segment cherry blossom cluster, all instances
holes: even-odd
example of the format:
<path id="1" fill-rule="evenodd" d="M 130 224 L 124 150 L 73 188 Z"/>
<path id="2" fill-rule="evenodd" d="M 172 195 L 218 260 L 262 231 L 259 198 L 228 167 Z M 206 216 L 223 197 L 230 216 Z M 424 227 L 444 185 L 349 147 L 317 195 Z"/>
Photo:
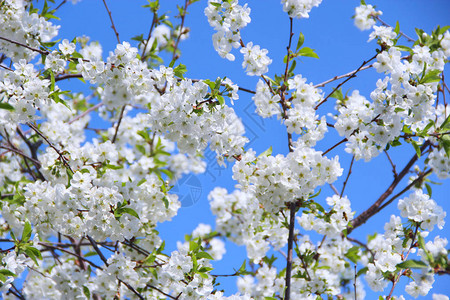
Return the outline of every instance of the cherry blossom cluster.
<path id="1" fill-rule="evenodd" d="M 4 126 L 10 124 L 24 123 L 38 119 L 37 111 L 45 104 L 49 101 L 50 88 L 51 80 L 39 78 L 38 73 L 32 64 L 27 63 L 25 59 L 21 59 L 16 63 L 14 63 L 14 72 L 8 72 L 4 70 L 0 70 L 0 75 L 2 79 L 0 83 L 0 96 L 6 100 L 5 102 L 12 106 L 15 110 L 0 110 L 0 125 Z"/>
<path id="2" fill-rule="evenodd" d="M 297 143 L 311 147 L 315 145 L 317 141 L 322 140 L 327 130 L 326 120 L 324 116 L 319 119 L 315 108 L 323 98 L 323 94 L 320 89 L 315 88 L 312 83 L 306 83 L 306 79 L 299 74 L 288 80 L 288 87 L 291 94 L 287 104 L 288 110 L 284 115 L 280 95 L 274 94 L 263 80 L 258 80 L 256 93 L 253 97 L 256 107 L 256 112 L 262 117 L 266 118 L 275 115 L 278 119 L 283 118 L 288 132 L 300 135 L 299 139 Z"/>
<path id="3" fill-rule="evenodd" d="M 268 72 L 268 66 L 272 61 L 267 55 L 268 49 L 261 49 L 259 45 L 253 45 L 253 42 L 248 42 L 245 47 L 240 35 L 240 30 L 246 26 L 251 21 L 250 14 L 250 9 L 246 4 L 242 6 L 238 4 L 238 0 L 225 1 L 221 0 L 209 0 L 208 5 L 205 9 L 205 13 L 211 26 L 217 31 L 213 36 L 213 44 L 215 49 L 221 57 L 222 57 L 234 62 L 235 56 L 230 53 L 232 49 L 242 47 L 240 51 L 244 55 L 242 67 L 246 69 L 247 75 L 254 76 L 259 76 Z"/>
<path id="4" fill-rule="evenodd" d="M 221 57 L 226 58 L 232 61 L 235 59 L 234 55 L 230 53 L 232 49 L 240 47 L 240 30 L 246 26 L 251 21 L 250 14 L 250 9 L 246 4 L 242 6 L 238 4 L 238 0 L 225 1 L 221 0 L 209 0 L 204 12 L 208 19 L 209 24 L 217 31 L 213 36 L 213 44 L 215 49 Z"/>
<path id="5" fill-rule="evenodd" d="M 2 37 L 36 48 L 39 48 L 41 42 L 48 42 L 58 34 L 59 26 L 54 25 L 46 20 L 44 17 L 40 17 L 37 13 L 31 13 L 27 10 L 28 2 L 21 0 L 5 0 L 0 7 L 0 21 L 2 25 Z M 29 61 L 33 59 L 38 53 L 19 45 L 8 42 L 4 40 L 0 40 L 0 51 L 16 62 L 22 59 Z"/>
<path id="6" fill-rule="evenodd" d="M 351 211 L 350 202 L 346 197 L 341 197 L 338 195 L 334 195 L 326 199 L 327 204 L 331 206 L 330 212 L 317 212 L 316 204 L 312 204 L 310 207 L 311 211 L 304 212 L 297 219 L 302 228 L 308 231 L 313 230 L 320 234 L 332 237 L 339 237 L 347 227 L 349 223 L 353 218 L 354 212 Z"/>
<path id="7" fill-rule="evenodd" d="M 445 101 L 444 68 L 450 56 L 450 31 L 439 27 L 429 35 L 417 28 L 418 40 L 410 48 L 399 43 L 403 33 L 397 28 L 375 25 L 382 13 L 364 2 L 356 8 L 355 25 L 362 30 L 372 29 L 368 42 L 375 40 L 380 48 L 372 66 L 363 65 L 348 77 L 371 67 L 382 75 L 368 99 L 356 89 L 344 96 L 338 87 L 328 96 L 294 69 L 298 56 L 316 56 L 303 45 L 300 34 L 297 50 L 288 49 L 284 75 L 266 76 L 271 61 L 267 49 L 242 40 L 240 32 L 251 21 L 249 5 L 240 6 L 238 0 L 209 0 L 204 12 L 215 32 L 212 44 L 221 57 L 233 60 L 232 48 L 239 48 L 244 57 L 242 65 L 248 76 L 261 76 L 254 91 L 240 87 L 227 78 L 193 80 L 185 77 L 186 67 L 176 62 L 179 58 L 178 42 L 186 38 L 188 30 L 172 29 L 158 23 L 168 18 L 159 15 L 158 1 L 148 3 L 158 22 L 152 24 L 148 41 L 142 41 L 135 47 L 127 41 L 118 44 L 104 59 L 102 45 L 84 36 L 51 43 L 60 28 L 48 21 L 57 10 L 48 10 L 47 0 L 40 17 L 29 1 L 4 0 L 0 6 L 0 61 L 0 228 L 1 242 L 11 244 L 0 250 L 0 290 L 3 299 L 21 298 L 34 299 L 184 299 L 239 300 L 287 298 L 312 300 L 321 297 L 345 299 L 365 298 L 363 278 L 372 290 L 384 292 L 392 284 L 389 299 L 405 299 L 391 294 L 404 275 L 412 278 L 403 289 L 412 297 L 428 295 L 438 274 L 449 270 L 447 239 L 428 235 L 434 228 L 443 229 L 446 213 L 431 196 L 430 180 L 425 177 L 433 172 L 440 179 L 450 178 L 450 107 Z M 182 204 L 171 188 L 183 175 L 206 172 L 204 154 L 207 147 L 216 153 L 218 164 L 233 160 L 233 178 L 237 183 L 233 192 L 217 187 L 208 196 L 216 227 L 201 223 L 172 249 L 166 250 L 158 225 L 174 219 Z M 330 159 L 326 155 L 345 141 L 345 150 L 356 160 L 370 161 L 383 151 L 403 143 L 410 143 L 416 151 L 407 167 L 398 173 L 391 160 L 394 178 L 390 187 L 368 210 L 356 216 L 344 191 L 352 170 L 353 159 L 340 194 L 333 184 L 344 173 L 337 155 Z M 245 128 L 234 109 L 224 102 L 239 99 L 238 90 L 252 92 L 257 114 L 264 118 L 275 116 L 287 127 L 289 153 L 272 155 L 272 147 L 259 155 L 253 149 L 246 149 Z M 218 275 L 213 264 L 225 256 L 225 240 L 245 246 L 250 263 L 234 269 L 239 292 L 230 296 L 218 290 Z M 353 239 L 352 230 L 370 219 L 372 210 L 381 210 L 396 198 L 399 216 L 391 215 L 382 233 L 378 232 L 365 242 Z M 291 18 L 308 18 L 312 8 L 320 4 L 322 0 L 281 0 L 282 8 Z M 61 90 L 57 83 L 75 76 L 92 84 L 92 95 Z M 330 127 L 344 138 L 326 151 L 318 150 Z M 320 113 L 322 103 L 337 98 L 333 125 Z M 167 50 L 174 59 L 169 67 L 156 62 L 153 53 Z M 409 172 L 415 172 L 406 188 L 386 199 Z M 108 128 L 98 127 L 90 114 L 97 113 Z M 27 270 L 21 289 L 13 281 Z M 323 196 L 327 183 L 335 193 Z M 433 300 L 448 300 L 447 296 L 435 294 Z M 186 1 L 184 9 L 196 1 Z M 314 231 L 309 237 L 303 231 Z"/>
<path id="8" fill-rule="evenodd" d="M 374 7 L 371 5 L 367 5 L 363 4 L 355 8 L 354 24 L 361 30 L 367 30 L 372 28 L 372 26 L 376 24 L 376 20 L 373 18 L 380 15 L 382 15 L 382 11 L 376 11 Z"/>
<path id="9" fill-rule="evenodd" d="M 334 182 L 342 173 L 342 168 L 340 166 L 337 156 L 332 159 L 322 156 L 321 152 L 305 146 L 299 146 L 285 156 L 280 154 L 275 156 L 269 155 L 261 155 L 257 157 L 255 151 L 247 151 L 242 157 L 233 167 L 233 177 L 238 183 L 237 187 L 242 190 L 253 194 L 265 209 L 269 212 L 275 213 L 288 204 L 299 199 L 305 199 L 314 194 L 316 188 L 325 184 Z"/>
<path id="10" fill-rule="evenodd" d="M 309 13 L 313 7 L 318 7 L 322 1 L 323 0 L 281 0 L 281 4 L 283 5 L 283 11 L 284 11 L 288 13 L 290 17 L 295 18 L 309 18 Z"/>

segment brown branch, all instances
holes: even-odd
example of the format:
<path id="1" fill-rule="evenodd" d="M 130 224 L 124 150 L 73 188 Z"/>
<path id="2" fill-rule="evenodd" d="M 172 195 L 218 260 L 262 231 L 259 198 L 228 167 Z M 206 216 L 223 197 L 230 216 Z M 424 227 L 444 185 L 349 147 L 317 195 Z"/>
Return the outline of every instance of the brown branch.
<path id="1" fill-rule="evenodd" d="M 7 150 L 11 152 L 13 152 L 20 155 L 26 159 L 30 160 L 34 164 L 38 167 L 40 168 L 41 165 L 39 161 L 32 158 L 26 155 L 26 154 L 19 150 L 14 148 L 10 148 L 6 146 L 2 145 L 0 145 L 0 148 Z"/>
<path id="2" fill-rule="evenodd" d="M 346 79 L 335 87 L 332 92 L 327 95 L 315 108 L 316 111 L 322 104 L 326 102 L 331 95 L 343 85 L 351 79 L 355 77 L 358 72 L 362 70 L 365 65 L 377 57 L 378 53 L 368 60 L 363 62 L 358 69 L 347 74 L 345 74 Z M 318 87 L 322 85 L 324 83 L 317 85 L 314 87 Z M 365 67 L 367 68 L 373 66 L 371 65 L 369 66 Z M 333 78 L 330 82 L 336 79 Z M 338 76 L 334 77 L 336 78 L 340 77 Z"/>
<path id="3" fill-rule="evenodd" d="M 140 299 L 145 300 L 145 298 L 131 286 L 131 285 L 124 281 L 118 278 L 117 278 L 119 282 L 123 284 L 130 290 Z"/>
<path id="4" fill-rule="evenodd" d="M 342 191 L 341 189 L 340 197 L 342 198 L 345 189 L 350 176 L 352 172 L 352 167 L 354 162 L 355 156 L 353 156 L 351 161 L 347 176 L 343 184 Z"/>
<path id="5" fill-rule="evenodd" d="M 391 159 L 387 151 L 385 149 L 384 152 L 386 155 L 392 167 L 393 175 L 394 173 L 394 177 L 395 179 L 398 175 L 396 171 L 396 167 L 392 160 Z"/>
<path id="6" fill-rule="evenodd" d="M 372 17 L 373 17 L 385 26 L 393 28 L 395 28 L 386 23 L 377 15 L 372 15 Z M 403 36 L 410 42 L 414 42 L 415 40 L 407 35 L 401 31 L 399 31 L 399 34 Z"/>
<path id="7" fill-rule="evenodd" d="M 107 0 L 103 0 L 103 2 L 109 16 L 111 23 L 111 27 L 113 30 L 116 36 L 117 41 L 120 45 L 121 41 L 120 43 L 119 33 L 118 33 L 113 20 L 111 12 L 108 7 L 106 1 Z"/>
<path id="8" fill-rule="evenodd" d="M 415 239 L 417 235 L 420 224 L 421 223 L 417 223 L 416 226 L 414 234 L 412 238 L 411 244 L 409 249 L 405 256 L 404 255 L 403 261 L 406 261 L 410 253 L 413 248 L 415 243 Z M 392 296 L 394 290 L 401 277 L 403 274 L 403 270 L 400 270 L 397 276 L 393 282 L 393 284 L 389 294 L 386 298 L 386 300 L 390 300 Z"/>
<path id="9" fill-rule="evenodd" d="M 118 121 L 114 135 L 112 141 L 112 143 L 115 143 L 117 136 L 120 125 L 123 117 L 124 111 L 126 107 L 126 103 L 122 108 L 120 113 Z"/>
<path id="10" fill-rule="evenodd" d="M 153 30 L 158 20 L 158 17 L 156 12 L 154 12 L 151 26 L 149 30 L 149 32 L 145 44 L 144 42 L 144 47 L 142 51 L 141 57 L 141 61 L 144 61 L 146 57 L 146 55 L 145 53 L 148 46 L 149 41 L 152 35 Z"/>
<path id="11" fill-rule="evenodd" d="M 293 249 L 294 231 L 295 223 L 296 207 L 296 203 L 295 201 L 290 204 L 290 216 L 289 225 L 288 248 L 288 254 L 286 267 L 285 288 L 285 294 L 284 299 L 286 300 L 290 300 L 291 280 L 292 267 L 293 257 Z"/>
<path id="12" fill-rule="evenodd" d="M 414 186 L 419 182 L 423 180 L 423 178 L 430 174 L 432 171 L 432 169 L 430 169 L 420 175 L 414 180 L 406 187 L 401 191 L 395 195 L 390 199 L 383 204 L 383 205 L 378 208 L 376 212 L 378 212 L 385 208 L 385 207 L 391 203 L 396 199 L 407 191 L 412 187 Z"/>
<path id="13" fill-rule="evenodd" d="M 93 238 L 88 235 L 86 235 L 86 236 L 93 247 L 96 253 L 99 255 L 100 259 L 104 262 L 106 266 L 110 266 L 109 265 L 106 258 L 105 257 L 98 247 L 97 243 Z"/>
<path id="14" fill-rule="evenodd" d="M 346 229 L 349 235 L 353 230 L 366 222 L 370 218 L 379 211 L 380 207 L 390 194 L 391 195 L 395 188 L 406 175 L 414 164 L 418 159 L 417 153 L 414 155 L 400 173 L 393 181 L 386 191 L 373 203 L 371 207 L 370 207 L 362 213 L 352 221 L 352 225 Z M 430 145 L 430 141 L 426 141 L 422 146 L 420 150 L 422 152 Z"/>
<path id="15" fill-rule="evenodd" d="M 73 78 L 83 78 L 82 74 L 64 74 L 60 75 L 56 77 L 55 76 L 55 81 L 57 82 L 63 80 Z"/>
<path id="16" fill-rule="evenodd" d="M 2 40 L 18 45 L 28 49 L 32 51 L 40 53 L 42 55 L 48 55 L 49 53 L 50 52 L 46 51 L 32 47 L 27 45 L 10 39 L 0 36 L 0 40 Z"/>
<path id="17" fill-rule="evenodd" d="M 167 297 L 171 299 L 178 299 L 175 297 L 171 296 L 171 295 L 164 292 L 158 288 L 149 284 L 146 284 L 146 287 L 148 287 L 157 291 Z"/>
<path id="18" fill-rule="evenodd" d="M 55 150 L 55 151 L 59 156 L 63 163 L 69 171 L 70 170 L 74 175 L 74 173 L 69 164 L 68 161 L 62 154 L 48 139 L 38 128 L 31 123 L 29 122 L 25 123 L 31 128 L 40 136 L 44 139 L 51 148 Z"/>
<path id="19" fill-rule="evenodd" d="M 73 256 L 74 256 L 83 261 L 98 269 L 102 269 L 103 268 L 90 261 L 84 257 L 79 254 L 71 252 L 67 250 L 62 247 L 55 246 L 47 243 L 41 242 L 39 242 L 39 245 L 50 249 L 54 249 L 59 251 L 64 252 Z M 44 250 L 45 252 L 45 249 Z"/>
<path id="20" fill-rule="evenodd" d="M 179 31 L 176 42 L 175 43 L 173 51 L 172 62 L 174 62 L 178 57 L 176 56 L 176 52 L 178 48 L 180 40 L 181 40 L 181 35 L 184 33 L 183 30 L 186 14 L 187 8 L 189 6 L 190 2 L 189 0 L 185 0 L 185 5 L 183 9 L 183 13 L 180 13 L 181 21 L 180 28 L 179 26 Z"/>
<path id="21" fill-rule="evenodd" d="M 356 72 L 358 71 L 356 70 L 354 70 L 352 71 L 342 75 L 334 76 L 334 77 L 323 82 L 315 85 L 313 86 L 316 88 L 325 86 L 327 84 L 340 79 L 351 76 Z M 359 69 L 359 71 L 362 71 L 370 68 L 374 66 L 373 65 L 373 64 L 366 66 L 365 66 Z"/>
<path id="22" fill-rule="evenodd" d="M 103 105 L 103 103 L 101 102 L 91 107 L 79 115 L 75 117 L 68 122 L 68 124 L 71 124 L 76 121 L 82 118 L 87 115 L 91 112 L 97 109 Z"/>
<path id="23" fill-rule="evenodd" d="M 347 138 L 344 138 L 333 146 L 328 149 L 323 153 L 322 152 L 322 156 L 324 156 L 332 150 L 341 144 L 347 141 Z"/>
<path id="24" fill-rule="evenodd" d="M 290 22 L 290 33 L 288 46 L 286 47 L 287 49 L 287 57 L 284 75 L 284 79 L 285 83 L 284 83 L 285 85 L 288 77 L 288 72 L 290 60 L 290 51 L 292 40 L 293 35 L 294 37 L 293 28 L 293 18 L 291 17 L 289 18 Z"/>

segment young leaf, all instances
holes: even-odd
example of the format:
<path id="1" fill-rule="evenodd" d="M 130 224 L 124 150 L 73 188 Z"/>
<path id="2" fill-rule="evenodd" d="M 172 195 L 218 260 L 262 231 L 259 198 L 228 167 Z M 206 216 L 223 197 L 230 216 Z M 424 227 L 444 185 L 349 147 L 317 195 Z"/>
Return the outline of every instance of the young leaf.
<path id="1" fill-rule="evenodd" d="M 404 269 L 409 268 L 428 268 L 429 266 L 425 263 L 423 261 L 413 260 L 408 260 L 401 263 L 397 264 L 397 267 Z"/>
<path id="2" fill-rule="evenodd" d="M 301 50 L 296 53 L 300 56 L 301 56 L 317 58 L 318 60 L 319 56 L 314 52 L 314 50 L 308 47 L 303 47 L 305 48 L 299 49 Z"/>
<path id="3" fill-rule="evenodd" d="M 304 36 L 300 31 L 299 38 L 297 44 L 296 51 L 298 51 L 300 49 L 304 42 Z"/>
<path id="4" fill-rule="evenodd" d="M 13 106 L 12 106 L 8 103 L 0 102 L 0 109 L 3 109 L 13 111 L 15 110 Z"/>
<path id="5" fill-rule="evenodd" d="M 175 75 L 176 76 L 182 79 L 183 79 L 183 75 L 187 72 L 187 69 L 185 65 L 181 64 L 179 65 L 173 70 Z"/>
<path id="6" fill-rule="evenodd" d="M 22 234 L 21 241 L 24 242 L 29 241 L 31 237 L 31 232 L 32 230 L 30 222 L 27 221 L 24 226 L 24 228 Z"/>

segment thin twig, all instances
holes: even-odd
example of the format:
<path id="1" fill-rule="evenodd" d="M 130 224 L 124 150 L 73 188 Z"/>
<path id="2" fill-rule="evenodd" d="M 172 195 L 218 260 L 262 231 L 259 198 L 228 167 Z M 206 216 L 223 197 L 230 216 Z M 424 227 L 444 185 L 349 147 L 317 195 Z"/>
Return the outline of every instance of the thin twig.
<path id="1" fill-rule="evenodd" d="M 341 144 L 349 140 L 346 139 L 348 138 L 344 138 L 333 146 L 328 149 L 323 153 L 322 152 L 322 156 L 324 156 L 332 150 Z"/>
<path id="2" fill-rule="evenodd" d="M 432 172 L 432 169 L 429 169 L 423 173 L 418 177 L 414 180 L 406 187 L 401 191 L 395 195 L 376 210 L 376 212 L 378 212 L 385 208 L 387 206 L 407 191 L 412 187 L 416 185 L 419 182 L 423 180 L 423 178 L 424 178 Z"/>
<path id="3" fill-rule="evenodd" d="M 126 107 L 126 104 L 122 107 L 117 124 L 113 138 L 111 142 L 114 143 L 115 143 L 117 136 L 120 125 L 123 117 L 124 111 Z"/>
<path id="4" fill-rule="evenodd" d="M 107 0 L 103 0 L 103 2 L 109 16 L 111 23 L 111 28 L 113 29 L 116 36 L 117 41 L 120 45 L 121 42 L 120 41 L 119 34 L 115 26 L 112 16 L 111 12 L 108 7 L 106 1 Z"/>
<path id="5" fill-rule="evenodd" d="M 409 250 L 403 258 L 403 261 L 406 261 L 409 255 L 415 244 L 415 241 L 418 231 L 420 225 L 417 222 L 416 226 Z M 393 292 L 403 273 L 403 270 L 400 270 L 397 276 L 393 282 L 393 284 L 389 294 L 386 298 L 386 300 L 390 300 L 392 297 Z"/>
<path id="6" fill-rule="evenodd" d="M 68 124 L 72 124 L 74 122 L 87 115 L 91 112 L 101 107 L 104 104 L 101 102 L 91 107 L 85 111 L 81 114 L 75 117 L 68 122 Z"/>
<path id="7" fill-rule="evenodd" d="M 373 17 L 385 26 L 393 28 L 395 28 L 385 22 L 377 15 L 372 15 Z M 410 42 L 414 42 L 415 40 L 407 35 L 401 31 L 399 31 L 399 34 L 403 36 Z"/>
<path id="8" fill-rule="evenodd" d="M 347 229 L 347 233 L 349 234 L 356 228 L 363 224 L 371 217 L 378 212 L 380 207 L 390 194 L 391 195 L 395 188 L 406 175 L 414 164 L 418 159 L 417 153 L 414 155 L 400 173 L 393 181 L 386 191 L 366 210 L 353 220 L 351 225 Z M 422 146 L 420 150 L 422 152 L 430 145 L 430 141 L 426 141 Z"/>
<path id="9" fill-rule="evenodd" d="M 366 61 L 363 61 L 359 68 L 352 72 L 351 73 L 349 76 L 344 76 L 348 78 L 346 79 L 335 87 L 332 92 L 327 95 L 315 108 L 316 111 L 323 103 L 325 103 L 330 96 L 343 85 L 351 79 L 355 77 L 358 72 L 362 70 L 364 66 L 377 57 L 378 53 L 377 54 L 373 56 L 373 57 Z"/>
<path id="10" fill-rule="evenodd" d="M 81 78 L 83 77 L 82 74 L 63 74 L 61 75 L 60 75 L 56 77 L 55 76 L 55 81 L 57 82 L 63 80 L 73 78 Z"/>
<path id="11" fill-rule="evenodd" d="M 6 146 L 2 145 L 0 145 L 0 148 L 7 150 L 11 152 L 13 152 L 20 155 L 26 159 L 30 160 L 34 164 L 38 167 L 40 168 L 41 164 L 39 161 L 32 158 L 26 155 L 26 154 L 19 150 L 14 148 L 10 148 Z"/>
<path id="12" fill-rule="evenodd" d="M 99 256 L 101 260 L 105 263 L 106 266 L 110 266 L 109 265 L 106 258 L 105 257 L 98 247 L 97 243 L 93 238 L 88 235 L 87 236 L 87 237 L 94 249 Z"/>
<path id="13" fill-rule="evenodd" d="M 74 256 L 83 261 L 86 262 L 95 268 L 100 269 L 102 269 L 103 268 L 90 261 L 84 257 L 79 254 L 71 252 L 61 247 L 55 246 L 47 243 L 41 242 L 39 242 L 39 245 L 50 249 L 54 249 L 59 251 L 64 252 L 73 256 Z"/>
<path id="14" fill-rule="evenodd" d="M 396 167 L 392 160 L 391 159 L 387 151 L 385 149 L 384 152 L 386 155 L 392 167 L 393 175 L 394 173 L 394 177 L 395 179 L 398 175 L 396 171 Z"/>
<path id="15" fill-rule="evenodd" d="M 181 39 L 181 35 L 183 34 L 184 25 L 186 14 L 187 8 L 189 5 L 190 4 L 189 0 L 185 0 L 185 5 L 183 9 L 183 13 L 180 13 L 181 21 L 180 27 L 179 28 L 179 32 L 173 50 L 172 61 L 174 61 L 178 58 L 176 55 L 177 50 Z"/>
<path id="16" fill-rule="evenodd" d="M 68 1 L 66 0 L 64 0 L 53 10 L 56 11 L 63 5 Z"/>
<path id="17" fill-rule="evenodd" d="M 124 284 L 127 288 L 133 292 L 139 299 L 145 300 L 145 299 L 140 293 L 136 291 L 136 289 L 131 286 L 131 285 L 124 281 L 120 279 L 118 279 L 120 283 Z"/>
<path id="18" fill-rule="evenodd" d="M 28 49 L 32 51 L 40 53 L 42 55 L 48 55 L 49 53 L 50 52 L 46 51 L 36 48 L 34 48 L 25 44 L 9 39 L 4 37 L 0 36 L 0 40 L 2 40 L 18 45 Z"/>
<path id="19" fill-rule="evenodd" d="M 148 284 L 145 286 L 148 287 L 157 291 L 167 297 L 171 299 L 178 299 L 175 297 L 171 296 L 171 295 L 164 292 L 158 288 L 152 285 Z"/>
<path id="20" fill-rule="evenodd" d="M 347 176 L 343 184 L 342 191 L 341 189 L 340 197 L 342 198 L 345 189 L 350 176 L 352 172 L 352 167 L 354 162 L 355 156 L 353 155 L 350 165 Z"/>
<path id="21" fill-rule="evenodd" d="M 67 160 L 62 154 L 48 139 L 38 128 L 31 123 L 29 122 L 26 123 L 26 124 L 35 131 L 38 135 L 42 137 L 52 149 L 54 149 L 57 154 L 58 154 L 66 168 L 72 172 L 73 175 L 74 173 L 69 164 Z"/>
<path id="22" fill-rule="evenodd" d="M 156 12 L 154 12 L 151 26 L 149 30 L 149 32 L 141 54 L 141 61 L 144 61 L 146 57 L 146 52 L 150 38 L 151 38 L 154 27 L 156 24 L 158 20 L 158 17 Z"/>

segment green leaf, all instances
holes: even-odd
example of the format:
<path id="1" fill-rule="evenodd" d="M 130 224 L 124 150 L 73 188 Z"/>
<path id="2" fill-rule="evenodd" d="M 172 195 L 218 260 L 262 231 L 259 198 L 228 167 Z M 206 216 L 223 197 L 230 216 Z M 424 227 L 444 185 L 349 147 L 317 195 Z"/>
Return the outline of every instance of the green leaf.
<path id="1" fill-rule="evenodd" d="M 217 95 L 216 98 L 220 104 L 220 105 L 224 105 L 225 103 L 224 97 L 220 95 Z"/>
<path id="2" fill-rule="evenodd" d="M 130 39 L 132 40 L 136 40 L 134 41 L 142 42 L 144 40 L 143 35 L 144 34 L 140 34 L 140 35 L 135 36 Z"/>
<path id="3" fill-rule="evenodd" d="M 304 36 L 300 31 L 299 38 L 297 44 L 296 51 L 298 51 L 300 49 L 304 42 Z"/>
<path id="4" fill-rule="evenodd" d="M 290 68 L 289 69 L 288 73 L 290 74 L 291 72 L 292 74 L 295 69 L 296 65 L 296 61 L 294 60 L 293 60 Z"/>
<path id="5" fill-rule="evenodd" d="M 31 237 L 31 234 L 32 230 L 30 222 L 27 221 L 24 226 L 24 228 L 22 234 L 21 241 L 24 242 L 29 241 Z"/>
<path id="6" fill-rule="evenodd" d="M 16 109 L 13 106 L 8 103 L 0 102 L 0 109 L 11 110 L 9 111 L 13 111 Z"/>
<path id="7" fill-rule="evenodd" d="M 173 70 L 175 75 L 176 76 L 182 79 L 184 78 L 183 76 L 187 71 L 187 69 L 185 65 L 181 64 L 179 65 Z"/>
<path id="8" fill-rule="evenodd" d="M 5 276 L 12 276 L 16 277 L 17 275 L 14 273 L 6 269 L 1 269 L 0 271 L 0 275 L 1 274 Z"/>
<path id="9" fill-rule="evenodd" d="M 139 218 L 139 216 L 135 210 L 129 207 L 121 207 L 117 209 L 116 209 L 115 213 L 114 211 L 115 216 L 120 218 L 124 213 L 128 213 L 128 214 L 137 218 L 138 220 Z"/>
<path id="10" fill-rule="evenodd" d="M 190 240 L 189 247 L 189 251 L 194 252 L 199 248 L 199 244 L 196 241 L 192 240 L 191 242 Z"/>
<path id="11" fill-rule="evenodd" d="M 199 259 L 204 258 L 208 259 L 213 260 L 213 257 L 208 253 L 203 251 L 201 252 L 200 252 L 195 256 Z"/>
<path id="12" fill-rule="evenodd" d="M 83 291 L 84 295 L 88 298 L 86 299 L 89 299 L 91 298 L 91 294 L 89 288 L 84 285 L 81 287 L 83 287 Z"/>
<path id="13" fill-rule="evenodd" d="M 442 78 L 438 75 L 442 74 L 440 70 L 433 70 L 429 72 L 428 72 L 420 81 L 421 84 L 435 82 L 439 82 L 441 79 Z"/>
<path id="14" fill-rule="evenodd" d="M 165 208 L 168 209 L 169 207 L 169 202 L 166 196 L 164 196 L 162 200 L 163 200 Z"/>
<path id="15" fill-rule="evenodd" d="M 431 186 L 427 183 L 425 183 L 426 191 L 427 189 L 427 193 L 431 199 L 432 196 L 432 190 Z"/>
<path id="16" fill-rule="evenodd" d="M 305 48 L 300 49 L 300 51 L 296 53 L 300 56 L 310 57 L 317 58 L 318 60 L 319 56 L 314 52 L 314 50 L 308 47 L 303 47 Z"/>
<path id="17" fill-rule="evenodd" d="M 397 20 L 396 25 L 394 29 L 394 32 L 398 35 L 400 31 L 400 28 L 399 23 Z"/>
<path id="18" fill-rule="evenodd" d="M 447 128 L 447 125 L 450 125 L 450 113 L 448 117 L 447 115 L 447 117 L 444 121 L 439 127 L 443 129 Z"/>
<path id="19" fill-rule="evenodd" d="M 365 267 L 361 269 L 357 272 L 357 277 L 363 274 L 366 274 L 368 270 L 368 267 Z"/>
<path id="20" fill-rule="evenodd" d="M 418 158 L 422 157 L 421 156 L 421 151 L 420 147 L 417 143 L 416 141 L 412 140 L 411 139 L 411 144 L 412 144 L 416 152 Z"/>
<path id="21" fill-rule="evenodd" d="M 350 248 L 345 255 L 349 260 L 356 264 L 360 258 L 359 254 L 358 256 L 359 248 L 358 246 L 354 246 Z"/>
<path id="22" fill-rule="evenodd" d="M 450 135 L 448 134 L 444 135 L 443 135 L 439 141 L 440 144 L 444 149 L 448 157 L 449 156 L 450 158 Z"/>
<path id="23" fill-rule="evenodd" d="M 398 45 L 397 45 L 394 47 L 401 51 L 405 51 L 411 53 L 413 52 L 412 49 L 406 46 Z"/>
<path id="24" fill-rule="evenodd" d="M 397 264 L 397 267 L 404 269 L 409 268 L 428 268 L 429 266 L 425 263 L 423 261 L 415 260 L 408 260 L 401 263 Z"/>
<path id="25" fill-rule="evenodd" d="M 341 88 L 340 88 L 336 90 L 329 96 L 331 97 L 342 101 L 344 98 Z"/>
<path id="26" fill-rule="evenodd" d="M 24 250 L 28 257 L 30 257 L 38 266 L 38 263 L 37 258 L 42 259 L 42 258 L 41 254 L 39 250 L 31 246 L 27 246 Z"/>
<path id="27" fill-rule="evenodd" d="M 273 150 L 272 151 L 272 147 L 271 145 L 268 149 L 261 153 L 258 157 L 262 157 L 266 156 L 267 157 L 271 155 Z"/>
<path id="28" fill-rule="evenodd" d="M 210 267 L 203 267 L 199 269 L 198 272 L 204 272 L 202 273 L 208 272 L 214 269 Z"/>

